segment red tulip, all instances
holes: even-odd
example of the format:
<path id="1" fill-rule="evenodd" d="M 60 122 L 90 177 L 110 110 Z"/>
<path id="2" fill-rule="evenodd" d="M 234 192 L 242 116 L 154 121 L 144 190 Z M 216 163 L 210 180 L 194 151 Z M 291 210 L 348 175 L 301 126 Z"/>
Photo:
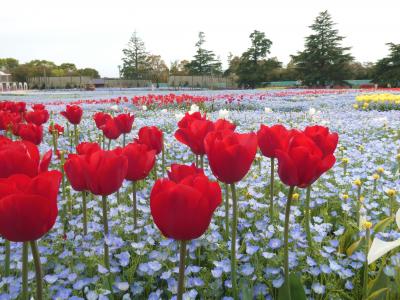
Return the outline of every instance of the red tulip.
<path id="1" fill-rule="evenodd" d="M 121 114 L 117 115 L 114 119 L 121 133 L 125 134 L 131 132 L 133 123 L 134 121 L 134 115 L 132 115 L 128 113 L 124 114 Z"/>
<path id="2" fill-rule="evenodd" d="M 191 166 L 178 164 L 173 164 L 171 165 L 171 169 L 172 170 L 168 171 L 168 176 L 170 180 L 175 182 L 178 183 L 185 178 L 189 176 L 200 174 L 204 174 L 204 173 L 203 169 L 199 168 L 196 167 L 195 164 L 189 165 Z"/>
<path id="3" fill-rule="evenodd" d="M 329 133 L 329 128 L 323 126 L 313 125 L 315 126 L 310 126 L 306 127 L 304 131 L 305 135 L 312 139 L 315 143 L 321 150 L 324 156 L 326 156 L 330 154 L 333 154 L 337 146 L 338 140 L 338 134 L 336 133 Z"/>
<path id="4" fill-rule="evenodd" d="M 83 142 L 76 146 L 76 150 L 79 155 L 89 155 L 93 153 L 101 150 L 101 148 L 99 144 L 95 142 Z"/>
<path id="5" fill-rule="evenodd" d="M 82 108 L 76 105 L 67 105 L 66 107 L 66 111 L 62 111 L 61 114 L 62 115 L 72 124 L 76 125 L 80 123 L 82 116 L 83 113 Z"/>
<path id="6" fill-rule="evenodd" d="M 161 130 L 154 126 L 145 126 L 140 129 L 138 134 L 139 138 L 134 140 L 137 142 L 141 144 L 145 144 L 151 149 L 155 150 L 157 154 L 162 153 L 161 152 L 163 148 L 163 133 Z"/>
<path id="7" fill-rule="evenodd" d="M 64 127 L 58 124 L 54 124 L 49 126 L 49 133 L 52 134 L 53 134 L 53 131 L 59 135 L 62 135 L 64 132 Z"/>
<path id="8" fill-rule="evenodd" d="M 214 129 L 214 125 L 212 121 L 207 120 L 205 115 L 202 117 L 200 113 L 195 113 L 191 114 L 187 113 L 178 124 L 178 129 L 175 133 L 175 138 L 182 143 L 188 146 L 194 154 L 199 155 L 205 155 L 204 143 L 204 139 L 207 134 Z"/>
<path id="9" fill-rule="evenodd" d="M 30 123 L 26 124 L 19 124 L 18 129 L 18 134 L 22 139 L 23 140 L 29 141 L 37 145 L 38 145 L 42 142 L 43 134 L 43 128 L 42 126 L 38 126 L 34 124 Z"/>
<path id="10" fill-rule="evenodd" d="M 0 178 L 5 178 L 15 174 L 24 174 L 30 177 L 35 177 L 40 171 L 46 171 L 50 162 L 52 154 L 51 150 L 44 155 L 42 160 L 40 163 L 40 155 L 37 146 L 27 141 L 17 141 L 13 142 L 2 137 L 0 144 Z"/>
<path id="11" fill-rule="evenodd" d="M 326 156 L 324 153 L 314 141 L 301 131 L 293 131 L 289 140 L 288 149 L 285 151 L 281 150 L 277 150 L 276 153 L 278 160 L 278 173 L 282 182 L 289 186 L 296 186 L 302 188 L 304 188 L 310 185 L 318 179 L 322 174 L 330 169 L 334 164 L 336 160 L 334 155 L 329 152 Z M 328 149 L 331 146 L 327 146 Z"/>
<path id="12" fill-rule="evenodd" d="M 236 125 L 225 119 L 219 119 L 215 122 L 214 123 L 214 129 L 215 131 L 226 130 L 235 131 L 236 127 Z"/>
<path id="13" fill-rule="evenodd" d="M 67 177 L 72 187 L 75 191 L 84 191 L 88 189 L 87 186 L 85 176 L 85 156 L 83 155 L 70 154 L 64 164 L 64 170 Z"/>
<path id="14" fill-rule="evenodd" d="M 36 111 L 37 110 L 43 110 L 45 109 L 45 105 L 41 104 L 34 104 L 33 106 L 32 104 L 32 109 Z"/>
<path id="15" fill-rule="evenodd" d="M 128 168 L 127 173 L 125 179 L 132 181 L 137 181 L 146 178 L 152 169 L 154 165 L 155 161 L 155 150 L 149 149 L 147 145 L 143 144 L 134 143 L 130 143 L 125 147 L 123 148 L 122 153 L 128 160 Z"/>
<path id="16" fill-rule="evenodd" d="M 257 149 L 257 136 L 253 133 L 245 134 L 241 134 L 230 131 L 214 131 L 207 135 L 204 142 L 207 155 L 212 172 L 222 182 L 230 184 L 240 181 L 248 172 L 255 157 Z"/>
<path id="17" fill-rule="evenodd" d="M 85 178 L 89 191 L 96 195 L 107 196 L 117 191 L 121 186 L 123 181 L 126 176 L 128 167 L 128 161 L 126 157 L 121 155 L 121 149 L 110 151 L 98 151 L 86 156 L 85 171 Z"/>
<path id="18" fill-rule="evenodd" d="M 37 177 L 31 178 L 22 174 L 14 175 L 6 179 L 0 179 L 0 235 L 9 240 L 15 242 L 24 242 L 37 240 L 48 232 L 54 225 L 58 214 L 57 203 L 57 196 L 61 179 L 61 173 L 58 171 L 52 171 L 39 174 Z"/>
<path id="19" fill-rule="evenodd" d="M 257 133 L 258 145 L 263 155 L 270 158 L 276 158 L 276 153 L 275 155 L 276 150 L 281 150 L 285 151 L 288 146 L 288 142 L 290 134 L 290 131 L 286 129 L 283 125 L 277 124 L 279 125 L 274 125 L 270 127 L 263 125 L 261 125 Z"/>
<path id="20" fill-rule="evenodd" d="M 99 130 L 110 118 L 111 120 L 112 116 L 106 113 L 100 112 L 98 112 L 93 115 L 93 118 L 96 124 L 96 126 Z"/>
<path id="21" fill-rule="evenodd" d="M 12 113 L 8 112 L 0 111 L 0 130 L 5 130 L 14 129 L 14 127 L 22 121 L 22 118 L 20 114 L 16 113 Z"/>
<path id="22" fill-rule="evenodd" d="M 32 123 L 38 126 L 39 126 L 47 122 L 49 118 L 49 114 L 47 110 L 43 109 L 44 110 L 35 110 L 30 112 L 26 112 L 24 115 L 24 117 L 27 123 Z"/>
<path id="23" fill-rule="evenodd" d="M 102 128 L 99 128 L 103 131 L 104 135 L 105 136 L 109 139 L 117 139 L 121 134 L 121 132 L 115 120 L 116 119 L 110 118 L 112 119 L 107 120 L 105 124 L 100 127 Z"/>
<path id="24" fill-rule="evenodd" d="M 215 210 L 221 203 L 221 190 L 218 183 L 210 181 L 205 175 L 201 174 L 190 175 L 177 182 L 172 181 L 168 179 L 161 179 L 157 180 L 151 192 L 150 199 L 150 207 L 152 216 L 155 223 L 165 237 L 186 241 L 197 238 L 204 234 L 210 224 L 212 215 Z M 172 177 L 180 177 L 180 175 L 172 175 Z M 180 168 L 175 167 L 171 172 Z"/>

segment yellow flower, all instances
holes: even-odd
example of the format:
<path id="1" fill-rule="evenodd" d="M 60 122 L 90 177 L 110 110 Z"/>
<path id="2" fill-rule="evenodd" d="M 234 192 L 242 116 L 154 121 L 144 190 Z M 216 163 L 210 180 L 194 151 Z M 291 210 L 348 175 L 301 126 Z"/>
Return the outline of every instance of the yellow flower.
<path id="1" fill-rule="evenodd" d="M 344 151 L 345 149 L 344 145 L 343 147 L 342 145 L 339 149 L 340 151 Z"/>
<path id="2" fill-rule="evenodd" d="M 293 193 L 292 198 L 295 202 L 296 201 L 299 199 L 299 194 L 297 193 Z"/>
<path id="3" fill-rule="evenodd" d="M 356 179 L 356 181 L 355 179 L 353 183 L 357 186 L 361 186 L 362 183 L 360 179 Z"/>
<path id="4" fill-rule="evenodd" d="M 343 193 L 342 198 L 345 200 L 349 199 L 349 195 L 348 194 L 344 194 Z"/>
<path id="5" fill-rule="evenodd" d="M 377 170 L 378 173 L 383 173 L 384 172 L 384 168 L 382 167 L 378 167 Z"/>
<path id="6" fill-rule="evenodd" d="M 381 177 L 376 173 L 374 173 L 372 176 L 374 180 L 377 180 Z"/>
<path id="7" fill-rule="evenodd" d="M 342 162 L 345 164 L 348 164 L 349 163 L 349 159 L 347 158 L 342 158 Z"/>
<path id="8" fill-rule="evenodd" d="M 365 197 L 364 196 L 360 196 L 360 200 L 359 198 L 360 202 L 362 202 L 363 203 L 365 199 Z"/>
<path id="9" fill-rule="evenodd" d="M 372 223 L 368 221 L 364 221 L 364 223 L 362 225 L 364 229 L 370 229 L 372 227 Z"/>
<path id="10" fill-rule="evenodd" d="M 397 191 L 393 189 L 390 189 L 386 191 L 386 192 L 388 196 L 392 197 L 396 195 Z"/>
<path id="11" fill-rule="evenodd" d="M 354 104 L 353 107 L 354 109 L 358 109 L 359 107 L 359 105 L 358 104 Z"/>
<path id="12" fill-rule="evenodd" d="M 400 160 L 400 153 L 396 155 L 396 158 Z"/>

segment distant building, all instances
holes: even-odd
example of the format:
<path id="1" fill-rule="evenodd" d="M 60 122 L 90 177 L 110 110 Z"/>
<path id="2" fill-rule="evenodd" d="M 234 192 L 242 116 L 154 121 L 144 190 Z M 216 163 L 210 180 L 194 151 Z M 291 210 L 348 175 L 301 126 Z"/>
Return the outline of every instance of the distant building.
<path id="1" fill-rule="evenodd" d="M 11 74 L 8 74 L 4 72 L 0 71 L 0 83 L 7 83 L 11 82 Z"/>

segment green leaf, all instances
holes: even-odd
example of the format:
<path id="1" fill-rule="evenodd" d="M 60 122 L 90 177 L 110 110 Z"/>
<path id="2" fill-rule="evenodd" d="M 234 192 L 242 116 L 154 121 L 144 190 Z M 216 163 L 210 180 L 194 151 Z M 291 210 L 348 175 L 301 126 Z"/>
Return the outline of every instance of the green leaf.
<path id="1" fill-rule="evenodd" d="M 350 247 L 353 242 L 354 242 L 354 238 L 356 231 L 353 227 L 349 226 L 346 229 L 346 230 L 339 240 L 339 253 L 345 254 L 347 248 Z"/>
<path id="2" fill-rule="evenodd" d="M 389 288 L 385 287 L 387 288 L 382 288 L 369 295 L 367 298 L 367 300 L 384 299 L 385 299 L 386 292 L 389 290 Z M 384 293 L 385 291 L 385 294 L 382 293 Z M 379 297 L 381 298 L 378 298 Z"/>
<path id="3" fill-rule="evenodd" d="M 247 280 L 241 280 L 240 283 L 240 287 L 242 294 L 242 300 L 252 300 L 253 298 L 253 288 L 249 284 Z"/>
<path id="4" fill-rule="evenodd" d="M 373 228 L 375 235 L 378 232 L 382 232 L 384 229 L 394 221 L 394 217 L 392 216 L 390 217 L 388 217 L 378 222 L 374 227 L 374 230 Z"/>
<path id="5" fill-rule="evenodd" d="M 295 273 L 291 273 L 289 276 L 291 299 L 289 299 L 289 296 L 287 292 L 286 286 L 284 283 L 279 290 L 278 296 L 278 300 L 307 300 L 304 288 L 301 282 L 300 275 L 299 275 Z"/>
<path id="6" fill-rule="evenodd" d="M 351 256 L 365 241 L 365 237 L 360 238 L 358 241 L 357 241 L 350 245 L 346 250 L 346 254 L 349 256 Z"/>
<path id="7" fill-rule="evenodd" d="M 387 287 L 390 281 L 389 279 L 383 271 L 384 267 L 386 264 L 386 257 L 388 256 L 384 256 L 381 266 L 376 277 L 368 283 L 368 295 L 372 295 L 381 290 Z"/>

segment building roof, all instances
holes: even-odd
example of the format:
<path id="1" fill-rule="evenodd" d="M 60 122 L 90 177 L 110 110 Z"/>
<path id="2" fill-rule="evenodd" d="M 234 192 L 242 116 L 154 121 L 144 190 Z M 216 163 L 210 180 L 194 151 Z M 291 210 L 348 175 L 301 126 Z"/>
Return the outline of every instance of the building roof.
<path id="1" fill-rule="evenodd" d="M 0 76 L 11 76 L 11 74 L 3 73 L 5 72 L 0 71 Z"/>

